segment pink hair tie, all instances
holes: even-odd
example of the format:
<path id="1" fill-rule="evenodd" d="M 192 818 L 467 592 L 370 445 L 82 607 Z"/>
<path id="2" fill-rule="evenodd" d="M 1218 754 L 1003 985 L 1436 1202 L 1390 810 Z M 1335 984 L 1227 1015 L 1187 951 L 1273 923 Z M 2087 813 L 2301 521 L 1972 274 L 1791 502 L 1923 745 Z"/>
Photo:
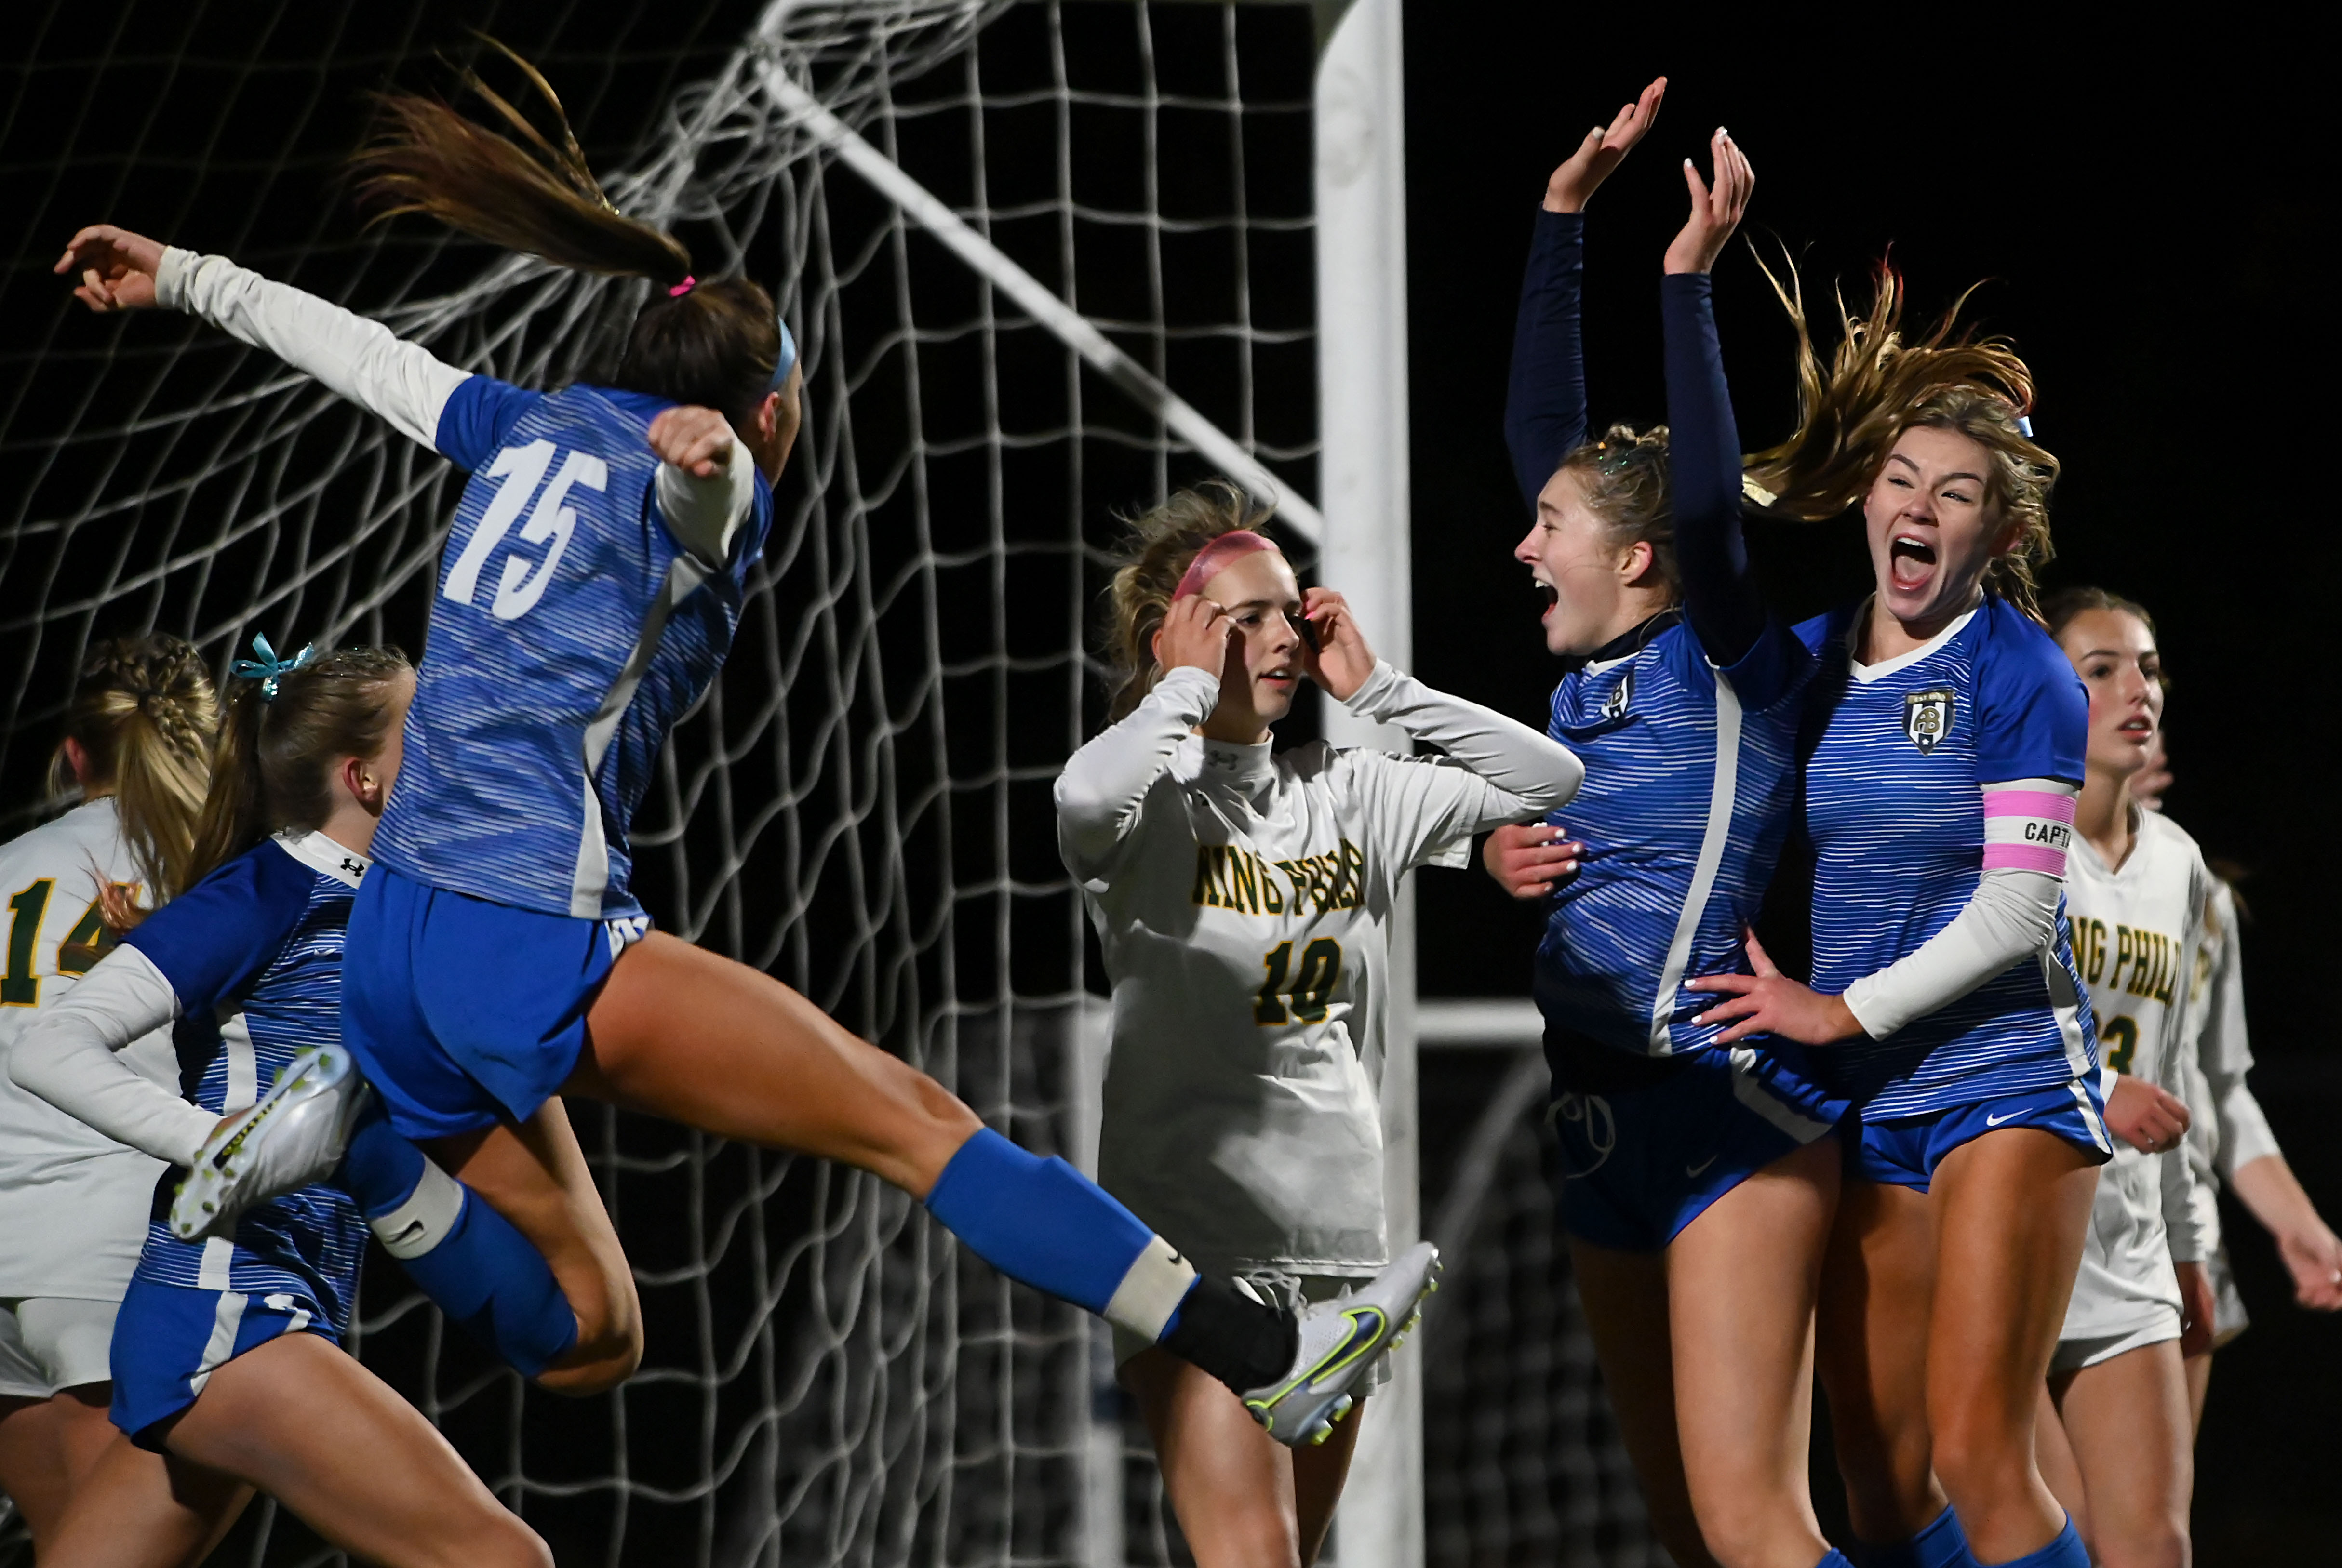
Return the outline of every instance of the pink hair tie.
<path id="1" fill-rule="evenodd" d="M 687 275 L 682 283 L 670 288 L 668 292 L 671 298 L 681 296 L 690 292 L 696 285 L 696 277 Z"/>
<path id="2" fill-rule="evenodd" d="M 1272 540 L 1250 530 L 1235 530 L 1216 537 L 1197 553 L 1172 594 L 1175 601 L 1200 592 L 1204 584 L 1234 560 L 1253 553 L 1278 549 Z"/>

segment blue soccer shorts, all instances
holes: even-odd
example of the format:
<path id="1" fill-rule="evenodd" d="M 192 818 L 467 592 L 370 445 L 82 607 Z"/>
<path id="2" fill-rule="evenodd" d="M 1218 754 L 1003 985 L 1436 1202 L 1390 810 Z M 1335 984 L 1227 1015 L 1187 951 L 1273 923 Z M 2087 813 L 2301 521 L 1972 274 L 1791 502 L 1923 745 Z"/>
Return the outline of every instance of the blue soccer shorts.
<path id="1" fill-rule="evenodd" d="M 2094 1079 L 2086 1075 L 2062 1084 L 1989 1099 L 1933 1114 L 1862 1124 L 1859 1136 L 1847 1138 L 1846 1174 L 1849 1178 L 1928 1191 L 1936 1167 L 1954 1150 L 1988 1132 L 2014 1126 L 2046 1130 L 2075 1145 L 2099 1164 L 2112 1159 L 2113 1147 L 2103 1119 L 2104 1104 Z"/>
<path id="2" fill-rule="evenodd" d="M 164 1452 L 156 1426 L 192 1406 L 219 1366 L 288 1333 L 311 1333 L 339 1344 L 331 1320 L 305 1292 L 275 1292 L 260 1294 L 166 1284 L 134 1277 L 117 1314 L 111 1352 L 112 1421 L 136 1446 Z"/>

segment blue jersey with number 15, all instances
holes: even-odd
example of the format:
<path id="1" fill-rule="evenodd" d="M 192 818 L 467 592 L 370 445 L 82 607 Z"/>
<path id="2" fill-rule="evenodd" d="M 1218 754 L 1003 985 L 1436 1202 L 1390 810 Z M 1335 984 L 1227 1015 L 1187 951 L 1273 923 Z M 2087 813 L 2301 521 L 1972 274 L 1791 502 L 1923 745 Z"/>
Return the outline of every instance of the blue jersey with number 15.
<path id="1" fill-rule="evenodd" d="M 667 731 L 702 695 L 730 649 L 747 572 L 760 556 L 773 517 L 773 494 L 760 474 L 752 508 L 720 567 L 695 560 L 673 535 L 659 514 L 647 429 L 667 399 L 584 385 L 545 394 L 475 375 L 450 396 L 435 434 L 440 452 L 471 472 L 445 545 L 415 697 L 405 724 L 404 765 L 372 848 L 376 860 L 426 885 L 544 913 L 601 920 L 641 914 L 629 888 L 629 826 Z"/>

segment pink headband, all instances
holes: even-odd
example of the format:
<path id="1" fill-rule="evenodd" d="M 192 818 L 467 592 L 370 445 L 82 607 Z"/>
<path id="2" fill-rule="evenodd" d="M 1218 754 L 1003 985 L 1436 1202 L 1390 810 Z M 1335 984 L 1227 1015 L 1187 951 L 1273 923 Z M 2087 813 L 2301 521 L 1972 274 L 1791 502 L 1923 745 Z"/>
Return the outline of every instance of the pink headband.
<path id="1" fill-rule="evenodd" d="M 1219 535 L 1199 551 L 1181 579 L 1173 595 L 1174 601 L 1200 592 L 1205 584 L 1232 561 L 1253 553 L 1278 549 L 1272 540 L 1250 530 L 1236 530 Z"/>

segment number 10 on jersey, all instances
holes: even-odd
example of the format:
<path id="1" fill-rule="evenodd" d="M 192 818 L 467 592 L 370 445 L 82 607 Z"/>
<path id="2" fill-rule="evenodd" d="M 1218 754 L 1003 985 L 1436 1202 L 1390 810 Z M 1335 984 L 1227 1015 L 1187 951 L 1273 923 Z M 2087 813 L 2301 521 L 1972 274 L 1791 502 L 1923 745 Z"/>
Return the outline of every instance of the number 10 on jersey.
<path id="1" fill-rule="evenodd" d="M 1294 964 L 1294 943 L 1282 941 L 1264 956 L 1265 982 L 1255 998 L 1254 1014 L 1256 1024 L 1266 1026 L 1283 1025 L 1295 1019 L 1305 1024 L 1323 1023 L 1341 975 L 1342 954 L 1338 943 L 1327 937 L 1309 941 L 1301 952 L 1298 966 Z"/>

